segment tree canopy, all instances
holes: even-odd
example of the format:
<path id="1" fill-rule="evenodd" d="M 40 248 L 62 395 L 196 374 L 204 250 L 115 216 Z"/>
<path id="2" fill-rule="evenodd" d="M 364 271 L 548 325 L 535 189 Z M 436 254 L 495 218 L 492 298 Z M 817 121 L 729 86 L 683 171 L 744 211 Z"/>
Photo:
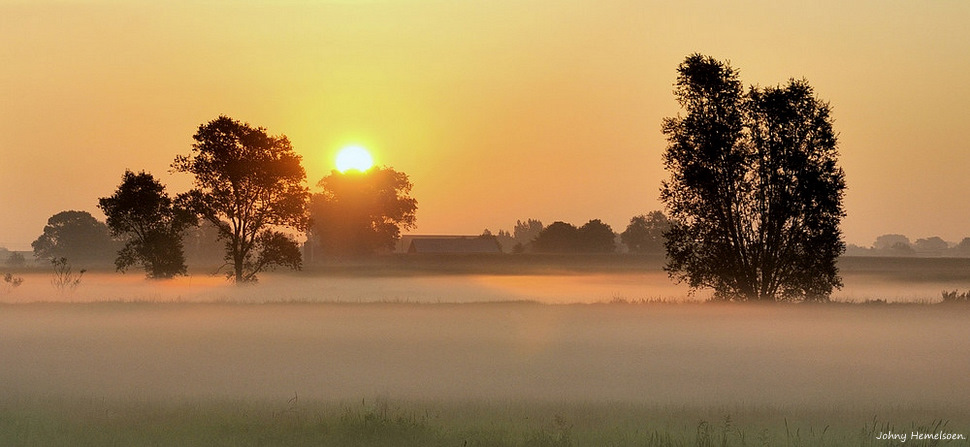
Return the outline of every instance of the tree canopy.
<path id="1" fill-rule="evenodd" d="M 36 257 L 43 259 L 53 259 L 66 258 L 73 262 L 104 262 L 110 260 L 116 247 L 116 242 L 111 238 L 107 225 L 99 221 L 89 213 L 85 211 L 68 210 L 60 212 L 49 218 L 41 236 L 31 244 Z"/>
<path id="2" fill-rule="evenodd" d="M 621 241 L 634 253 L 658 253 L 663 251 L 665 238 L 664 233 L 670 229 L 670 223 L 667 217 L 660 211 L 653 211 L 645 215 L 634 216 L 625 230 L 621 235 Z"/>
<path id="3" fill-rule="evenodd" d="M 528 219 L 525 221 L 517 220 L 512 233 L 515 242 L 512 250 L 517 253 L 521 253 L 527 250 L 531 247 L 533 241 L 537 237 L 544 227 L 541 221 L 537 219 Z"/>
<path id="4" fill-rule="evenodd" d="M 232 268 L 227 276 L 240 284 L 256 281 L 258 272 L 278 265 L 299 269 L 303 263 L 298 243 L 281 230 L 305 231 L 309 223 L 307 207 L 310 192 L 305 185 L 306 175 L 299 155 L 295 153 L 286 135 L 270 136 L 263 127 L 254 127 L 225 116 L 220 117 L 200 126 L 195 136 L 192 153 L 187 156 L 178 156 L 172 166 L 175 171 L 189 173 L 195 175 L 195 188 L 178 198 L 199 216 L 215 225 L 226 248 L 226 262 Z"/>
<path id="5" fill-rule="evenodd" d="M 123 271 L 135 264 L 141 264 L 149 278 L 170 278 L 177 275 L 183 275 L 187 272 L 182 242 L 182 231 L 195 222 L 195 216 L 181 207 L 177 206 L 165 191 L 165 187 L 150 174 L 145 172 L 134 173 L 126 170 L 122 178 L 122 182 L 112 196 L 99 198 L 99 206 L 107 217 L 107 225 L 113 235 L 126 241 L 124 246 L 118 253 L 115 263 L 118 270 Z"/>
<path id="6" fill-rule="evenodd" d="M 541 230 L 535 238 L 533 242 L 533 249 L 538 252 L 547 253 L 558 253 L 575 252 L 578 248 L 579 232 L 578 228 L 571 224 L 560 221 L 556 221 Z"/>
<path id="7" fill-rule="evenodd" d="M 670 177 L 662 183 L 661 196 L 673 221 L 666 244 L 669 261 L 665 269 L 676 279 L 687 281 L 692 288 L 714 288 L 715 298 L 728 300 L 827 299 L 834 287 L 842 286 L 835 261 L 844 249 L 839 226 L 844 213 L 842 202 L 845 186 L 844 173 L 838 165 L 838 151 L 829 105 L 815 97 L 813 90 L 805 80 L 790 80 L 785 86 L 743 89 L 737 70 L 728 63 L 694 53 L 679 66 L 675 95 L 686 114 L 664 119 L 663 130 L 669 142 L 662 159 Z"/>
<path id="8" fill-rule="evenodd" d="M 610 226 L 595 218 L 578 228 L 566 222 L 558 221 L 541 230 L 534 240 L 533 247 L 536 252 L 545 253 L 610 253 L 615 251 L 615 235 Z"/>
<path id="9" fill-rule="evenodd" d="M 310 210 L 313 224 L 311 230 L 311 241 L 320 248 L 325 256 L 369 255 L 381 250 L 392 250 L 403 229 L 415 228 L 417 201 L 409 195 L 412 187 L 407 175 L 387 167 L 375 167 L 363 172 L 351 170 L 342 173 L 335 170 L 317 184 L 323 191 L 312 196 Z"/>

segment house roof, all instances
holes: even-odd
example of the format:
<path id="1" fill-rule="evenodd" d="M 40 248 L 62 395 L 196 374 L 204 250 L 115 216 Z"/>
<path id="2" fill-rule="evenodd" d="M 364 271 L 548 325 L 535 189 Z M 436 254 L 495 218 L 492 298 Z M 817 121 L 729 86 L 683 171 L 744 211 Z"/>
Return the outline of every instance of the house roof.
<path id="1" fill-rule="evenodd" d="M 495 239 L 475 237 L 426 237 L 412 239 L 408 249 L 408 253 L 433 253 L 442 254 L 446 253 L 463 254 L 488 253 L 501 253 L 500 247 Z"/>

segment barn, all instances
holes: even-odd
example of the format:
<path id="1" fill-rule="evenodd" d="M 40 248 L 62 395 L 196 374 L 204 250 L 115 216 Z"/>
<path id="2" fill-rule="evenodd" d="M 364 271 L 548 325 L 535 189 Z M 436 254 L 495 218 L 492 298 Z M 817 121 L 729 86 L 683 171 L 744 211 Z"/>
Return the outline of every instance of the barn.
<path id="1" fill-rule="evenodd" d="M 427 237 L 413 237 L 408 246 L 407 253 L 412 254 L 476 254 L 501 253 L 501 249 L 497 241 L 493 238 L 485 238 L 474 236 L 431 236 Z"/>

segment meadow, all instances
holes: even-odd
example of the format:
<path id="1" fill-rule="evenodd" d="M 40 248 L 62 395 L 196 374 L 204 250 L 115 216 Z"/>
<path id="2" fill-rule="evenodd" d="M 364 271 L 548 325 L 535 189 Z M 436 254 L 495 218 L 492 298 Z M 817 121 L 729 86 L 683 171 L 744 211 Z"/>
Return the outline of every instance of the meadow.
<path id="1" fill-rule="evenodd" d="M 970 306 L 937 304 L 941 287 L 960 288 L 965 261 L 866 259 L 843 264 L 847 287 L 860 293 L 835 304 L 736 305 L 704 303 L 698 296 L 687 300 L 676 285 L 657 286 L 661 273 L 583 263 L 582 270 L 546 265 L 533 271 L 514 268 L 475 273 L 470 265 L 434 275 L 427 266 L 366 275 L 355 265 L 326 266 L 300 275 L 268 275 L 261 285 L 236 290 L 218 278 L 193 277 L 157 285 L 133 276 L 95 272 L 72 294 L 57 294 L 38 272 L 25 272 L 25 284 L 0 299 L 0 445 L 692 445 L 900 445 L 899 441 L 876 439 L 882 433 L 941 433 L 970 436 L 970 351 Z M 970 445 L 967 441 L 910 441 L 904 445 Z"/>

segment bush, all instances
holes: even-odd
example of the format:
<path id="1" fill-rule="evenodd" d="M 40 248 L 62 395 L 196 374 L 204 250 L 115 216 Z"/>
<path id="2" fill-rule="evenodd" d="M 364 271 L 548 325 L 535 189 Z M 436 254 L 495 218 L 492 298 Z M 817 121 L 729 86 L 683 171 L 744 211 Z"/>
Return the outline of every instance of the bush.
<path id="1" fill-rule="evenodd" d="M 943 304 L 960 303 L 966 303 L 970 302 L 970 291 L 960 293 L 956 290 L 950 291 L 943 290 L 942 293 Z"/>
<path id="2" fill-rule="evenodd" d="M 66 257 L 59 257 L 51 260 L 53 268 L 53 276 L 51 282 L 54 287 L 61 293 L 73 292 L 79 286 L 82 277 L 86 270 L 82 268 L 79 272 L 74 272 Z"/>
<path id="3" fill-rule="evenodd" d="M 17 287 L 21 285 L 23 281 L 23 277 L 17 277 L 10 273 L 6 273 L 2 275 L 2 283 L 0 283 L 0 294 L 5 294 L 10 292 Z"/>

